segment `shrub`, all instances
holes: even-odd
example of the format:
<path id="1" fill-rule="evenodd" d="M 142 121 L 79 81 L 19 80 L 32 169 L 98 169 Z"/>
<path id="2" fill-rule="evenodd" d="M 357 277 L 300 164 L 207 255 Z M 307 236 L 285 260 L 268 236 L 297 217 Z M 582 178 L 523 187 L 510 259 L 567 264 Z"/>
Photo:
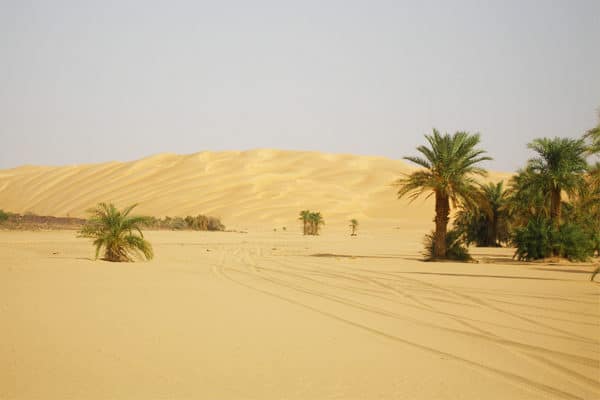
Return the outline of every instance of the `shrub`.
<path id="1" fill-rule="evenodd" d="M 183 218 L 179 217 L 174 217 L 170 222 L 170 229 L 177 230 L 181 230 L 186 229 L 187 225 L 185 220 Z"/>
<path id="2" fill-rule="evenodd" d="M 180 217 L 174 217 L 166 216 L 162 219 L 158 219 L 154 217 L 150 217 L 150 222 L 148 226 L 158 229 L 179 230 L 224 231 L 225 227 L 218 218 L 203 215 L 199 215 L 195 217 L 189 215 L 184 218 Z"/>
<path id="3" fill-rule="evenodd" d="M 594 254 L 595 246 L 595 233 L 587 230 L 582 225 L 574 223 L 565 223 L 560 228 L 556 228 L 551 222 L 549 218 L 541 217 L 537 217 L 530 220 L 526 226 L 516 229 L 512 240 L 517 248 L 515 255 L 516 259 L 527 261 L 541 259 L 553 256 L 565 257 L 572 261 L 584 261 Z"/>
<path id="4" fill-rule="evenodd" d="M 214 217 L 207 217 L 208 221 L 207 225 L 207 229 L 210 231 L 221 231 L 225 230 L 225 227 L 218 218 Z"/>
<path id="5" fill-rule="evenodd" d="M 578 224 L 572 223 L 566 223 L 560 227 L 558 234 L 558 240 L 555 246 L 555 250 L 560 256 L 568 258 L 571 261 L 586 261 L 593 255 L 595 248 L 593 233 L 588 231 Z"/>
<path id="6" fill-rule="evenodd" d="M 82 228 L 79 235 L 81 237 L 94 239 L 93 244 L 96 248 L 96 258 L 98 258 L 101 249 L 104 247 L 105 251 L 105 255 L 104 259 L 108 261 L 132 261 L 135 255 L 143 256 L 147 259 L 153 259 L 153 253 L 152 246 L 144 238 L 140 228 L 151 222 L 149 218 L 144 216 L 130 216 L 129 214 L 136 205 L 128 207 L 121 211 L 117 210 L 113 204 L 99 203 L 95 209 L 89 210 L 91 216 Z"/>
<path id="7" fill-rule="evenodd" d="M 448 230 L 446 237 L 446 244 L 447 250 L 445 258 L 450 260 L 463 261 L 470 261 L 472 258 L 469 253 L 461 238 L 461 234 L 457 229 Z M 425 250 L 424 255 L 427 260 L 433 260 L 435 252 L 435 248 L 434 231 L 430 234 L 426 235 L 424 240 Z"/>
<path id="8" fill-rule="evenodd" d="M 1 208 L 0 211 L 0 223 L 7 221 L 9 217 L 9 214 L 4 211 Z"/>
<path id="9" fill-rule="evenodd" d="M 528 261 L 545 258 L 552 255 L 553 245 L 556 241 L 556 233 L 549 219 L 542 217 L 535 217 L 528 221 L 527 225 L 516 229 L 513 238 L 513 242 L 517 249 L 514 256 L 519 260 Z"/>

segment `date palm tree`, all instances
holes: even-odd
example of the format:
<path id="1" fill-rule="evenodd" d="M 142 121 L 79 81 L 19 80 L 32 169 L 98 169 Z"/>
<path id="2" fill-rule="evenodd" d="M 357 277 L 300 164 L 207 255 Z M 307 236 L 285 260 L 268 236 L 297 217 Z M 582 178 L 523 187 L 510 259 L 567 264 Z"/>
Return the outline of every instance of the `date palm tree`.
<path id="1" fill-rule="evenodd" d="M 454 223 L 455 227 L 463 234 L 466 240 L 467 244 L 474 242 L 479 246 L 486 247 L 493 247 L 500 246 L 500 242 L 507 242 L 509 238 L 509 228 L 508 191 L 504 189 L 504 183 L 501 181 L 497 183 L 488 183 L 480 186 L 477 193 L 474 196 L 475 202 L 471 205 L 463 206 L 457 214 Z"/>
<path id="2" fill-rule="evenodd" d="M 546 194 L 531 185 L 531 181 L 534 179 L 533 172 L 525 168 L 518 170 L 516 174 L 511 178 L 508 191 L 508 201 L 507 208 L 510 220 L 516 226 L 525 226 L 531 218 L 549 218 L 550 212 L 550 202 Z"/>
<path id="3" fill-rule="evenodd" d="M 487 241 L 488 246 L 499 246 L 499 236 L 506 236 L 504 235 L 499 235 L 500 225 L 506 225 L 508 217 L 507 210 L 507 204 L 508 192 L 504 189 L 504 185 L 502 181 L 495 183 L 489 183 L 480 187 L 480 198 L 478 202 L 480 206 L 480 210 L 485 214 L 489 224 L 487 231 L 488 232 Z"/>
<path id="4" fill-rule="evenodd" d="M 153 258 L 153 252 L 151 244 L 145 240 L 141 228 L 152 221 L 152 217 L 140 216 L 129 216 L 130 212 L 137 206 L 135 204 L 120 211 L 112 204 L 100 203 L 93 209 L 89 210 L 91 216 L 84 225 L 79 233 L 79 236 L 94 239 L 93 244 L 96 248 L 96 260 L 102 248 L 105 248 L 104 259 L 108 261 L 120 262 L 125 261 L 132 261 L 135 255 L 142 256 L 149 260 Z"/>
<path id="5" fill-rule="evenodd" d="M 299 218 L 303 223 L 303 235 L 307 235 L 309 232 L 309 228 L 308 230 L 309 225 L 310 215 L 311 214 L 310 210 L 304 210 L 300 212 L 300 216 Z"/>
<path id="6" fill-rule="evenodd" d="M 529 180 L 524 184 L 539 192 L 548 194 L 550 201 L 550 218 L 554 226 L 560 226 L 561 210 L 561 202 L 563 191 L 569 195 L 575 195 L 585 184 L 584 175 L 587 168 L 585 157 L 587 148 L 583 139 L 557 138 L 552 139 L 539 138 L 528 144 L 528 148 L 534 150 L 538 155 L 528 161 L 527 167 Z"/>
<path id="7" fill-rule="evenodd" d="M 314 235 L 318 235 L 319 233 L 320 227 L 325 224 L 325 222 L 320 212 L 313 212 L 309 214 L 310 230 L 310 234 Z"/>
<path id="8" fill-rule="evenodd" d="M 475 175 L 485 176 L 487 172 L 476 164 L 492 158 L 483 155 L 486 151 L 476 148 L 480 141 L 480 134 L 470 134 L 466 132 L 457 132 L 452 135 L 447 134 L 441 135 L 435 128 L 432 135 L 424 135 L 430 147 L 422 146 L 416 147 L 422 156 L 404 158 L 424 168 L 414 172 L 396 181 L 398 188 L 398 199 L 407 196 L 413 200 L 426 193 L 428 198 L 435 195 L 435 226 L 432 259 L 446 259 L 447 246 L 446 239 L 450 210 L 450 202 L 454 206 L 472 202 L 476 188 Z"/>
<path id="9" fill-rule="evenodd" d="M 350 227 L 352 231 L 351 232 L 351 236 L 356 236 L 356 231 L 358 227 L 359 223 L 358 223 L 357 219 L 352 219 L 351 218 L 349 227 Z"/>

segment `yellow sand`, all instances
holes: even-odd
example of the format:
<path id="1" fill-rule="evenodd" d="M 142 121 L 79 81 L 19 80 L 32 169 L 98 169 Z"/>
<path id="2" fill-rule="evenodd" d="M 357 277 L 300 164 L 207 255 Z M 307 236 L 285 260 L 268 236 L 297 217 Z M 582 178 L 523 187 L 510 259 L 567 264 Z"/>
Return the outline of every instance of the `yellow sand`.
<path id="1" fill-rule="evenodd" d="M 93 249 L 88 240 L 76 238 L 74 232 L 0 232 L 0 399 L 564 399 L 600 399 L 600 285 L 588 282 L 592 264 L 568 265 L 523 264 L 511 261 L 512 249 L 473 249 L 479 264 L 427 263 L 420 261 L 421 239 L 432 227 L 432 203 L 397 201 L 390 183 L 409 167 L 401 162 L 381 158 L 263 150 L 244 153 L 204 153 L 188 156 L 163 155 L 136 162 L 58 168 L 29 167 L 0 171 L 0 208 L 21 212 L 79 216 L 98 201 L 111 200 L 123 205 L 139 201 L 143 212 L 161 215 L 210 214 L 220 216 L 229 227 L 248 229 L 248 234 L 224 232 L 146 232 L 157 253 L 153 262 L 117 264 L 93 260 Z M 320 237 L 303 237 L 297 215 L 303 207 L 322 211 L 327 223 Z M 349 237 L 348 218 L 359 218 L 359 237 Z"/>
<path id="2" fill-rule="evenodd" d="M 426 263 L 419 261 L 421 231 L 363 227 L 358 237 L 351 237 L 345 232 L 326 229 L 321 237 L 303 237 L 299 230 L 258 233 L 148 232 L 147 236 L 154 245 L 157 257 L 151 262 L 119 264 L 91 260 L 94 251 L 86 239 L 76 239 L 73 232 L 0 232 L 0 399 L 8 399 L 372 399 L 600 399 L 599 366 L 599 286 L 588 281 L 591 265 L 526 265 L 510 262 L 511 249 L 474 249 L 480 264 Z"/>

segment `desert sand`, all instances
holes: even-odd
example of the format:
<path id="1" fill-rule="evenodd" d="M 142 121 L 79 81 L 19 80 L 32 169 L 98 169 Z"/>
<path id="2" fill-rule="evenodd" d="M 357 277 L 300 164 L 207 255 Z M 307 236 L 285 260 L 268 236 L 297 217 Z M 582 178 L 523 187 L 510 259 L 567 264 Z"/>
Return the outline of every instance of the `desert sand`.
<path id="1" fill-rule="evenodd" d="M 347 232 L 326 230 L 320 237 L 304 237 L 297 231 L 238 234 L 223 232 L 147 232 L 157 254 L 153 262 L 113 263 L 92 260 L 93 250 L 88 241 L 76 238 L 73 232 L 0 232 L 0 361 L 0 399 L 207 398 L 234 399 L 484 399 L 599 399 L 599 286 L 588 281 L 591 266 L 523 264 L 510 261 L 511 249 L 474 249 L 479 264 L 427 263 L 420 261 L 419 233 L 379 228 L 372 232 L 365 225 L 358 237 L 350 237 Z"/>
<path id="2" fill-rule="evenodd" d="M 421 261 L 422 238 L 432 227 L 433 208 L 430 201 L 397 201 L 390 183 L 408 168 L 403 162 L 381 158 L 262 150 L 253 152 L 201 153 L 188 156 L 160 155 L 136 162 L 62 167 L 24 167 L 0 172 L 0 208 L 18 212 L 79 216 L 97 201 L 140 202 L 141 211 L 159 216 L 203 213 L 221 217 L 227 226 L 248 232 L 146 232 L 157 254 L 151 262 L 113 263 L 93 259 L 92 244 L 71 231 L 35 232 L 0 231 L 0 399 L 485 399 L 600 399 L 600 286 L 588 281 L 593 264 L 565 264 L 521 263 L 511 260 L 513 249 L 471 249 L 478 263 L 429 263 Z M 322 211 L 327 222 L 320 237 L 303 236 L 297 214 L 304 207 Z M 349 236 L 348 218 L 360 219 L 359 236 Z M 492 178 L 503 179 L 508 175 L 494 174 Z"/>

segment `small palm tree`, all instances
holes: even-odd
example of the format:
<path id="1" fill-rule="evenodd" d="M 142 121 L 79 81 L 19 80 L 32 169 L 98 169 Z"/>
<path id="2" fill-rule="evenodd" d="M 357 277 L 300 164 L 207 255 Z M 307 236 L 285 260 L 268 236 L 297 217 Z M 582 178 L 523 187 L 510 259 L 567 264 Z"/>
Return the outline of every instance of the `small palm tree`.
<path id="1" fill-rule="evenodd" d="M 570 195 L 575 195 L 585 184 L 584 177 L 587 167 L 585 156 L 587 148 L 583 140 L 579 140 L 567 138 L 541 138 L 529 143 L 528 147 L 536 152 L 538 156 L 529 160 L 527 168 L 530 180 L 527 184 L 539 192 L 548 193 L 550 200 L 550 218 L 555 226 L 560 226 L 561 210 L 561 200 L 563 191 Z"/>
<path id="2" fill-rule="evenodd" d="M 79 236 L 94 239 L 93 244 L 96 248 L 96 259 L 98 258 L 101 248 L 105 247 L 104 259 L 108 261 L 120 262 L 123 261 L 132 261 L 134 255 L 142 255 L 147 259 L 153 259 L 153 253 L 152 247 L 149 242 L 144 239 L 141 229 L 141 227 L 150 223 L 153 218 L 144 216 L 129 216 L 130 212 L 135 208 L 137 204 L 128 207 L 121 211 L 117 210 L 113 204 L 99 203 L 95 209 L 88 210 L 92 214 L 79 233 Z"/>
<path id="3" fill-rule="evenodd" d="M 357 220 L 356 219 L 352 219 L 351 218 L 349 227 L 351 228 L 351 236 L 356 236 L 356 231 L 359 224 Z"/>
<path id="4" fill-rule="evenodd" d="M 459 232 L 465 237 L 467 244 L 475 241 L 478 246 L 486 247 L 493 246 L 493 247 L 500 246 L 500 242 L 507 242 L 509 238 L 508 192 L 504 188 L 504 183 L 501 181 L 495 184 L 491 183 L 481 185 L 474 197 L 475 203 L 463 206 L 457 214 L 454 223 Z"/>
<path id="5" fill-rule="evenodd" d="M 534 178 L 533 172 L 527 169 L 521 169 L 511 178 L 508 193 L 508 197 L 507 210 L 511 221 L 517 226 L 523 226 L 527 225 L 528 221 L 533 218 L 549 218 L 550 212 L 550 203 L 545 193 L 532 186 L 531 182 Z"/>
<path id="6" fill-rule="evenodd" d="M 320 212 L 313 212 L 309 214 L 310 230 L 310 234 L 315 235 L 319 235 L 320 226 L 325 224 L 325 222 Z"/>
<path id="7" fill-rule="evenodd" d="M 476 183 L 472 175 L 485 175 L 486 171 L 476 165 L 481 162 L 492 158 L 483 155 L 485 151 L 476 148 L 480 141 L 480 134 L 470 134 L 466 132 L 457 132 L 453 135 L 446 134 L 442 136 L 435 128 L 432 135 L 424 135 L 430 146 L 420 146 L 416 149 L 423 155 L 419 157 L 403 157 L 424 168 L 400 179 L 396 183 L 399 188 L 398 193 L 398 198 L 408 195 L 412 201 L 424 193 L 429 193 L 427 197 L 435 195 L 435 227 L 432 259 L 446 258 L 447 243 L 446 239 L 450 210 L 450 201 L 455 206 L 466 203 L 473 202 L 473 197 L 476 190 Z"/>
<path id="8" fill-rule="evenodd" d="M 300 212 L 300 216 L 299 218 L 303 223 L 303 235 L 307 235 L 309 232 L 309 228 L 308 230 L 309 225 L 310 215 L 311 214 L 310 210 L 304 210 Z"/>
<path id="9" fill-rule="evenodd" d="M 508 194 L 506 190 L 504 190 L 504 183 L 501 181 L 496 184 L 490 183 L 480 186 L 480 194 L 481 198 L 478 202 L 480 205 L 480 209 L 486 216 L 488 223 L 488 235 L 487 240 L 488 246 L 498 246 L 499 236 L 499 229 L 501 224 L 505 224 L 507 220 L 507 200 Z"/>

